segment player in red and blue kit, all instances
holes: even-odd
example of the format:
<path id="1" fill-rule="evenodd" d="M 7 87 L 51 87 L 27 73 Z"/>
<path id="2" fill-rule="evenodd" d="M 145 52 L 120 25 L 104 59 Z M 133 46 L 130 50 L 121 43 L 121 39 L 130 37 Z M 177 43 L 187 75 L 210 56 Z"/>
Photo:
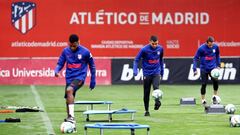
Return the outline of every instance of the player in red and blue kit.
<path id="1" fill-rule="evenodd" d="M 149 101 L 150 95 L 151 85 L 153 85 L 153 90 L 157 90 L 159 89 L 160 79 L 163 75 L 164 71 L 163 64 L 163 51 L 164 53 L 162 46 L 158 44 L 158 38 L 155 36 L 151 36 L 150 39 L 150 43 L 144 46 L 137 55 L 134 61 L 133 67 L 134 75 L 135 76 L 137 76 L 138 72 L 138 64 L 141 59 L 142 61 L 142 65 L 144 80 L 143 79 L 144 94 L 143 98 L 145 110 L 145 116 L 150 116 L 149 109 Z M 158 110 L 161 105 L 161 102 L 159 98 L 156 98 L 155 100 L 155 104 L 154 109 L 157 110 Z"/>
<path id="2" fill-rule="evenodd" d="M 63 49 L 61 56 L 59 58 L 57 65 L 55 69 L 55 76 L 58 77 L 60 76 L 60 73 L 59 73 L 66 63 L 66 73 L 65 77 L 66 81 L 65 94 L 67 113 L 67 118 L 64 120 L 71 122 L 75 124 L 76 122 L 74 118 L 74 100 L 77 90 L 83 86 L 87 73 L 88 65 L 91 73 L 90 87 L 89 85 L 90 90 L 94 89 L 96 84 L 95 78 L 95 74 L 96 70 L 93 58 L 89 50 L 81 45 L 79 45 L 79 38 L 76 34 L 72 34 L 69 38 L 69 46 Z"/>
<path id="3" fill-rule="evenodd" d="M 215 96 L 219 95 L 218 94 L 218 89 L 219 85 L 218 84 L 218 80 L 213 78 L 210 73 L 212 69 L 221 67 L 220 66 L 220 55 L 219 46 L 218 48 L 217 44 L 213 43 L 214 42 L 214 38 L 210 36 L 207 40 L 206 43 L 202 44 L 198 49 L 194 57 L 193 62 L 193 67 L 194 75 L 198 74 L 197 73 L 197 64 L 199 60 L 200 62 L 201 80 L 202 83 L 201 88 L 201 94 L 202 104 L 205 105 L 207 104 L 205 97 L 208 78 L 210 76 L 213 83 L 213 101 L 214 105 L 217 101 Z"/>

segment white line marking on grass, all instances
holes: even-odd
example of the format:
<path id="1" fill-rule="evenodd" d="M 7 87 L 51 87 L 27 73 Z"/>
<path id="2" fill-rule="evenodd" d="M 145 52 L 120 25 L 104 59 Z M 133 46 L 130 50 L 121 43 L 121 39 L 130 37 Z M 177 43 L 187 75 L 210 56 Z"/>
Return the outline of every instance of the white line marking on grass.
<path id="1" fill-rule="evenodd" d="M 55 135 L 55 133 L 52 126 L 51 122 L 46 111 L 39 95 L 34 85 L 31 85 L 31 90 L 34 95 L 35 99 L 36 102 L 39 107 L 44 110 L 44 112 L 40 112 L 40 113 L 45 125 L 45 127 L 47 130 L 48 135 Z"/>

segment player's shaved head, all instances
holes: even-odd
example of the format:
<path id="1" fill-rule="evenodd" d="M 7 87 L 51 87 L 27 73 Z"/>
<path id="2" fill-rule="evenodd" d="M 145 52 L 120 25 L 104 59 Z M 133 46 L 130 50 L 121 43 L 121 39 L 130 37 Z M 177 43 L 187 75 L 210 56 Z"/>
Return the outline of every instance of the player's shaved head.
<path id="1" fill-rule="evenodd" d="M 79 37 L 75 34 L 71 34 L 69 38 L 70 45 L 69 43 L 70 48 L 73 52 L 76 51 L 79 44 Z"/>
<path id="2" fill-rule="evenodd" d="M 71 34 L 69 38 L 69 42 L 71 43 L 78 42 L 79 41 L 79 37 L 75 34 Z"/>
<path id="3" fill-rule="evenodd" d="M 157 36 L 152 35 L 150 38 L 150 44 L 152 48 L 156 48 L 158 44 L 158 40 Z"/>
<path id="4" fill-rule="evenodd" d="M 153 35 L 150 37 L 150 41 L 156 42 L 157 40 L 158 42 L 158 37 Z"/>

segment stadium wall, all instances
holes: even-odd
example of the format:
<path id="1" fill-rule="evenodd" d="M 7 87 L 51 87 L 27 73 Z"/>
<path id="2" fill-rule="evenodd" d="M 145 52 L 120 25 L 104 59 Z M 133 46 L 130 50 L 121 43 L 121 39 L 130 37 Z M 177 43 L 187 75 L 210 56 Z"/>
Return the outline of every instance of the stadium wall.
<path id="1" fill-rule="evenodd" d="M 169 1 L 163 0 L 133 0 L 129 1 L 115 0 L 73 0 L 70 2 L 66 0 L 47 0 L 43 1 L 37 0 L 28 0 L 28 2 L 13 0 L 0 0 L 0 19 L 2 20 L 0 26 L 0 57 L 58 57 L 62 49 L 68 45 L 67 41 L 70 34 L 75 33 L 79 35 L 82 44 L 91 50 L 92 54 L 96 57 L 123 57 L 127 58 L 135 56 L 140 48 L 147 44 L 149 39 L 150 35 L 154 34 L 159 36 L 159 40 L 165 50 L 165 57 L 192 57 L 200 44 L 206 41 L 207 36 L 213 35 L 220 48 L 222 56 L 240 56 L 239 52 L 240 48 L 240 30 L 239 32 L 240 17 L 239 10 L 240 4 L 240 0 L 187 0 L 183 1 L 179 0 L 173 0 Z"/>
<path id="2" fill-rule="evenodd" d="M 0 66 L 1 64 L 0 73 L 0 85 L 57 85 L 65 85 L 65 80 L 64 78 L 65 74 L 65 70 L 61 71 L 62 78 L 58 78 L 54 77 L 54 70 L 57 59 L 44 59 L 14 59 L 0 60 Z M 96 67 L 96 80 L 98 85 L 124 84 L 138 84 L 142 83 L 143 77 L 142 70 L 143 69 L 139 68 L 139 73 L 135 78 L 133 75 L 133 68 L 132 70 L 133 59 L 95 59 Z M 164 64 L 164 75 L 161 82 L 163 84 L 193 84 L 200 83 L 200 75 L 193 76 L 192 67 L 192 59 L 188 58 L 184 58 L 172 59 L 166 58 Z M 221 84 L 240 84 L 240 58 L 223 58 L 221 62 L 221 71 L 220 75 L 219 80 Z M 89 70 L 85 84 L 89 85 L 90 73 Z"/>

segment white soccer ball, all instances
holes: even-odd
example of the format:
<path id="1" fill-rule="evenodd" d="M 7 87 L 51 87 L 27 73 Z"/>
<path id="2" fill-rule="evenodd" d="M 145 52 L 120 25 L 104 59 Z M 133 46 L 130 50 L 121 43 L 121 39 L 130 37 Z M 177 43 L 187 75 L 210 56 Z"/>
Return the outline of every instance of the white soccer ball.
<path id="1" fill-rule="evenodd" d="M 240 115 L 234 115 L 230 116 L 229 122 L 230 120 L 230 126 L 233 127 L 239 127 L 240 125 Z"/>
<path id="2" fill-rule="evenodd" d="M 215 104 L 220 104 L 221 102 L 221 98 L 219 96 L 215 95 L 212 97 L 212 103 Z M 214 97 L 216 100 L 216 102 L 214 102 Z"/>
<path id="3" fill-rule="evenodd" d="M 162 99 L 163 93 L 160 89 L 155 89 L 157 90 L 153 90 L 152 94 L 153 98 L 157 99 L 156 98 Z"/>
<path id="4" fill-rule="evenodd" d="M 69 122 L 63 122 L 60 127 L 61 132 L 64 133 L 73 133 L 74 131 L 75 125 L 73 123 Z"/>
<path id="5" fill-rule="evenodd" d="M 227 114 L 234 114 L 236 110 L 236 108 L 233 104 L 229 104 L 225 106 L 225 110 Z"/>
<path id="6" fill-rule="evenodd" d="M 215 68 L 211 70 L 211 76 L 216 79 L 220 76 L 220 70 L 217 68 Z"/>

